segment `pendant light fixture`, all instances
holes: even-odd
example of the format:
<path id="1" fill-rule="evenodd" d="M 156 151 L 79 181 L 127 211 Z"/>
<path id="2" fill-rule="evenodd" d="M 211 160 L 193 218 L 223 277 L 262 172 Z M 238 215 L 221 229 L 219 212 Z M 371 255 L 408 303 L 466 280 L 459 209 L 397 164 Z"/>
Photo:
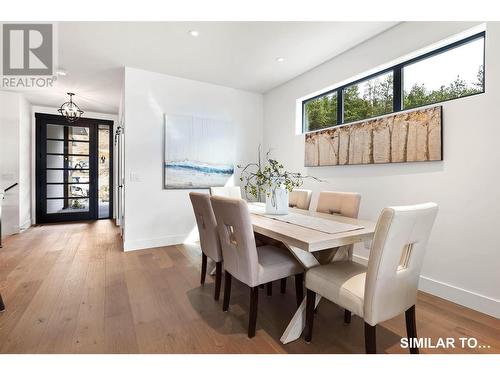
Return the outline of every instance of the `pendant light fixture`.
<path id="1" fill-rule="evenodd" d="M 69 101 L 62 104 L 58 111 L 62 116 L 66 117 L 67 121 L 71 123 L 77 121 L 81 116 L 84 112 L 85 111 L 80 110 L 76 103 L 73 102 L 72 97 L 76 94 L 72 93 L 66 93 L 70 96 Z"/>

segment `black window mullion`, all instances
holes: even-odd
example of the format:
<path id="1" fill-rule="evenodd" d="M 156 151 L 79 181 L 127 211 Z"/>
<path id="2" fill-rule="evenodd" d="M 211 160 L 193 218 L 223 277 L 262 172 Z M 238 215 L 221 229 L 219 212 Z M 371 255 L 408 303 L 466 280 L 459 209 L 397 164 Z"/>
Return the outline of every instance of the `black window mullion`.
<path id="1" fill-rule="evenodd" d="M 341 88 L 337 90 L 337 119 L 336 124 L 339 125 L 343 123 L 344 114 L 343 95 L 343 89 Z"/>
<path id="2" fill-rule="evenodd" d="M 50 200 L 65 200 L 69 201 L 76 200 L 86 199 L 90 199 L 90 196 L 79 196 L 77 197 L 70 197 L 66 198 L 62 197 L 48 197 L 45 199 Z M 69 202 L 68 205 L 69 207 Z M 67 206 L 66 208 L 68 208 Z"/>
<path id="3" fill-rule="evenodd" d="M 69 135 L 67 141 L 74 142 L 85 143 L 89 143 L 89 141 L 87 140 L 79 140 L 69 139 Z M 46 138 L 47 141 L 60 141 L 64 142 L 65 141 L 64 139 L 54 138 Z"/>
<path id="4" fill-rule="evenodd" d="M 393 112 L 398 112 L 402 110 L 403 96 L 403 86 L 402 67 L 403 66 L 399 65 L 394 68 L 393 73 Z"/>
<path id="5" fill-rule="evenodd" d="M 59 153 L 47 152 L 46 155 L 61 156 L 73 156 L 84 157 L 88 157 L 91 155 L 87 154 L 74 154 L 66 153 L 68 154 L 63 153 Z"/>
<path id="6" fill-rule="evenodd" d="M 67 168 L 61 167 L 63 168 L 55 167 L 49 167 L 45 169 L 48 170 L 58 170 L 75 171 L 88 171 L 91 169 L 87 168 Z"/>
<path id="7" fill-rule="evenodd" d="M 60 182 L 47 182 L 46 185 L 79 185 L 87 185 L 90 183 L 88 182 L 66 182 L 68 183 Z"/>

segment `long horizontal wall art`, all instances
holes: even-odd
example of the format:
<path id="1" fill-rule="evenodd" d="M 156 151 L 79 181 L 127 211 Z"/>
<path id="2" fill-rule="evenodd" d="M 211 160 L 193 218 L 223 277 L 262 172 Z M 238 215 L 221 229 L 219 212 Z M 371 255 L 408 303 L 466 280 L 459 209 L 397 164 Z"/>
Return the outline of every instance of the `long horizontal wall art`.
<path id="1" fill-rule="evenodd" d="M 398 163 L 422 161 L 437 161 L 442 160 L 442 106 L 434 107 L 390 115 L 349 125 L 331 128 L 306 134 L 305 139 L 305 167 L 367 164 L 390 163 Z"/>

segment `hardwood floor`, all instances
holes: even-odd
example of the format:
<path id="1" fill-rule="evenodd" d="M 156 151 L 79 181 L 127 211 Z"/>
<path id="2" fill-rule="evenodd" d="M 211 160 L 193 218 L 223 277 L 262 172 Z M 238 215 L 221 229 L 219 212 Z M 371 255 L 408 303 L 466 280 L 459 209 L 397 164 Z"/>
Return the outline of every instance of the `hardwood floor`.
<path id="1" fill-rule="evenodd" d="M 323 299 L 315 317 L 313 341 L 309 345 L 302 339 L 283 346 L 278 340 L 296 309 L 295 288 L 287 288 L 286 295 L 276 292 L 270 297 L 260 288 L 258 320 L 256 335 L 252 340 L 247 337 L 249 302 L 248 288 L 233 278 L 231 302 L 228 313 L 222 313 L 222 301 L 216 302 L 213 298 L 214 278 L 208 275 L 204 286 L 200 285 L 201 254 L 197 246 L 180 245 L 125 253 L 121 251 L 119 231 L 110 220 L 88 223 L 48 225 L 34 227 L 23 233 L 6 239 L 0 253 L 0 290 L 6 305 L 6 311 L 0 314 L 0 353 L 364 353 L 363 320 L 353 315 L 351 325 L 344 324 L 344 310 Z M 500 320 L 421 292 L 416 309 L 418 337 L 431 337 L 434 343 L 439 337 L 475 337 L 486 348 L 466 349 L 423 349 L 420 353 L 500 353 Z M 378 352 L 395 353 L 408 353 L 398 345 L 405 334 L 404 314 L 381 325 L 377 331 Z"/>

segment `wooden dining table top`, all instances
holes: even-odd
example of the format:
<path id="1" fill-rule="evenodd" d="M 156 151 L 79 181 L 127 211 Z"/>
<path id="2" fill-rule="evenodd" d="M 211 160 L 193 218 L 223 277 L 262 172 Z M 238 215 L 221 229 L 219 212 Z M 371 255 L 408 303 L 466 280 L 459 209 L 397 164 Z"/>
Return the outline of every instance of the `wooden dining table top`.
<path id="1" fill-rule="evenodd" d="M 336 247 L 352 244 L 372 239 L 375 229 L 376 223 L 371 221 L 351 218 L 339 215 L 334 215 L 305 210 L 294 208 L 289 209 L 290 213 L 305 215 L 338 222 L 360 226 L 363 228 L 332 234 L 279 220 L 262 215 L 263 211 L 263 203 L 249 203 L 252 223 L 255 232 L 296 247 L 309 252 L 313 252 Z"/>

